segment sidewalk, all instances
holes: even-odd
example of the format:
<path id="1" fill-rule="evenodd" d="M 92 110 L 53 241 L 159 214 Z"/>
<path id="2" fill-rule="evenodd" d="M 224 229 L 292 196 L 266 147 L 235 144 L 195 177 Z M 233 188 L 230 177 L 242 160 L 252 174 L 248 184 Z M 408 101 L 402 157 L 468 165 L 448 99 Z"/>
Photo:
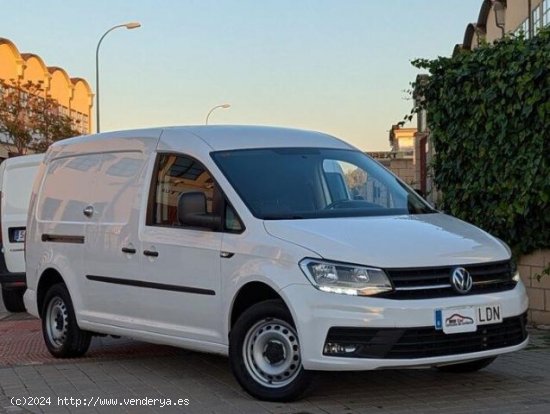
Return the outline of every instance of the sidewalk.
<path id="1" fill-rule="evenodd" d="M 182 412 L 195 413 L 328 413 L 332 414 L 377 413 L 442 413 L 450 414 L 467 413 L 550 413 L 550 331 L 532 331 L 532 343 L 528 349 L 521 352 L 501 357 L 487 369 L 478 373 L 457 375 L 440 373 L 434 370 L 396 370 L 349 373 L 321 373 L 315 385 L 304 400 L 290 404 L 267 403 L 254 400 L 244 393 L 231 375 L 226 358 L 169 347 L 153 345 L 125 339 L 95 338 L 87 357 L 73 360 L 57 360 L 50 357 L 42 342 L 39 321 L 25 315 L 0 315 L 0 412 L 13 413 L 103 412 L 160 413 Z M 50 405 L 34 406 L 15 404 L 11 397 L 51 397 Z M 168 398 L 173 404 L 179 399 L 188 401 L 188 405 L 160 407 L 167 403 Z M 123 398 L 134 399 L 133 403 L 157 403 L 147 406 L 131 406 Z M 95 407 L 76 407 L 78 398 L 81 405 L 94 403 Z M 116 403 L 116 407 L 100 405 Z M 74 405 L 67 405 L 71 396 Z"/>

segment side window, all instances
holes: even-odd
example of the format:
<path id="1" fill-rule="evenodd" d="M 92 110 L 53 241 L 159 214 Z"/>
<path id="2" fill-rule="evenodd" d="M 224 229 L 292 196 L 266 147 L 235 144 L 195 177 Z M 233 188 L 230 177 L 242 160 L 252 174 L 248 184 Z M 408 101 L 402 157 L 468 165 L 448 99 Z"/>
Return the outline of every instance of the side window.
<path id="1" fill-rule="evenodd" d="M 177 209 L 180 196 L 185 193 L 194 193 L 199 192 L 204 194 L 206 201 L 206 213 L 210 214 L 216 211 L 220 211 L 218 205 L 220 197 L 214 181 L 209 172 L 198 162 L 192 158 L 182 155 L 162 154 L 157 157 L 157 175 L 153 179 L 152 189 L 154 198 L 150 207 L 151 211 L 147 225 L 182 226 L 178 219 Z"/>
<path id="2" fill-rule="evenodd" d="M 355 200 L 356 201 L 364 201 L 375 206 L 391 208 L 396 207 L 391 193 L 386 185 L 373 176 L 369 175 L 366 171 L 359 167 L 350 163 L 338 160 L 323 160 L 323 170 L 332 203 Z"/>

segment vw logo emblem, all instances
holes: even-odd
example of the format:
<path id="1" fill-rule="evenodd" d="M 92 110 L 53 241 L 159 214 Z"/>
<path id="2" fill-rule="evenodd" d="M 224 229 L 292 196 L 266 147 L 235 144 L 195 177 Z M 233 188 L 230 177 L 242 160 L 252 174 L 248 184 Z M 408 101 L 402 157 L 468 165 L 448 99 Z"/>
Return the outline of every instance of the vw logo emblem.
<path id="1" fill-rule="evenodd" d="M 465 268 L 461 267 L 457 267 L 452 271 L 451 278 L 452 285 L 457 292 L 461 294 L 465 294 L 469 292 L 473 285 L 473 281 L 471 276 L 469 272 Z"/>

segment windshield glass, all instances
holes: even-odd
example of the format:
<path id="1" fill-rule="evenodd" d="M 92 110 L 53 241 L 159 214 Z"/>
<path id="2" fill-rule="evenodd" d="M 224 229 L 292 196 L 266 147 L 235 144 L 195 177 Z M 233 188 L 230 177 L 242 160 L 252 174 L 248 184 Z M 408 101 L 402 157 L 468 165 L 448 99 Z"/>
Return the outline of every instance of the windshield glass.
<path id="1" fill-rule="evenodd" d="M 221 151 L 212 153 L 212 157 L 254 216 L 265 220 L 388 215 L 417 214 L 434 213 L 433 209 L 416 194 L 381 166 L 360 151 L 316 148 L 267 148 L 255 149 Z"/>

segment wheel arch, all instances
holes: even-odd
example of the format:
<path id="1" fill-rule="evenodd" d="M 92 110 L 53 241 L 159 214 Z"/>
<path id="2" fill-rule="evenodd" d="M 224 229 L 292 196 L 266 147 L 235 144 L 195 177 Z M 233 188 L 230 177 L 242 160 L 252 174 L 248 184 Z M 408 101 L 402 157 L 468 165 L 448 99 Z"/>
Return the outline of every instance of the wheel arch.
<path id="1" fill-rule="evenodd" d="M 265 282 L 254 280 L 256 281 L 250 281 L 241 286 L 235 295 L 231 304 L 228 315 L 228 335 L 237 320 L 247 309 L 248 309 L 255 304 L 268 300 L 277 299 L 282 301 L 291 314 L 295 322 L 295 315 L 287 301 L 281 294 L 282 293 Z"/>

